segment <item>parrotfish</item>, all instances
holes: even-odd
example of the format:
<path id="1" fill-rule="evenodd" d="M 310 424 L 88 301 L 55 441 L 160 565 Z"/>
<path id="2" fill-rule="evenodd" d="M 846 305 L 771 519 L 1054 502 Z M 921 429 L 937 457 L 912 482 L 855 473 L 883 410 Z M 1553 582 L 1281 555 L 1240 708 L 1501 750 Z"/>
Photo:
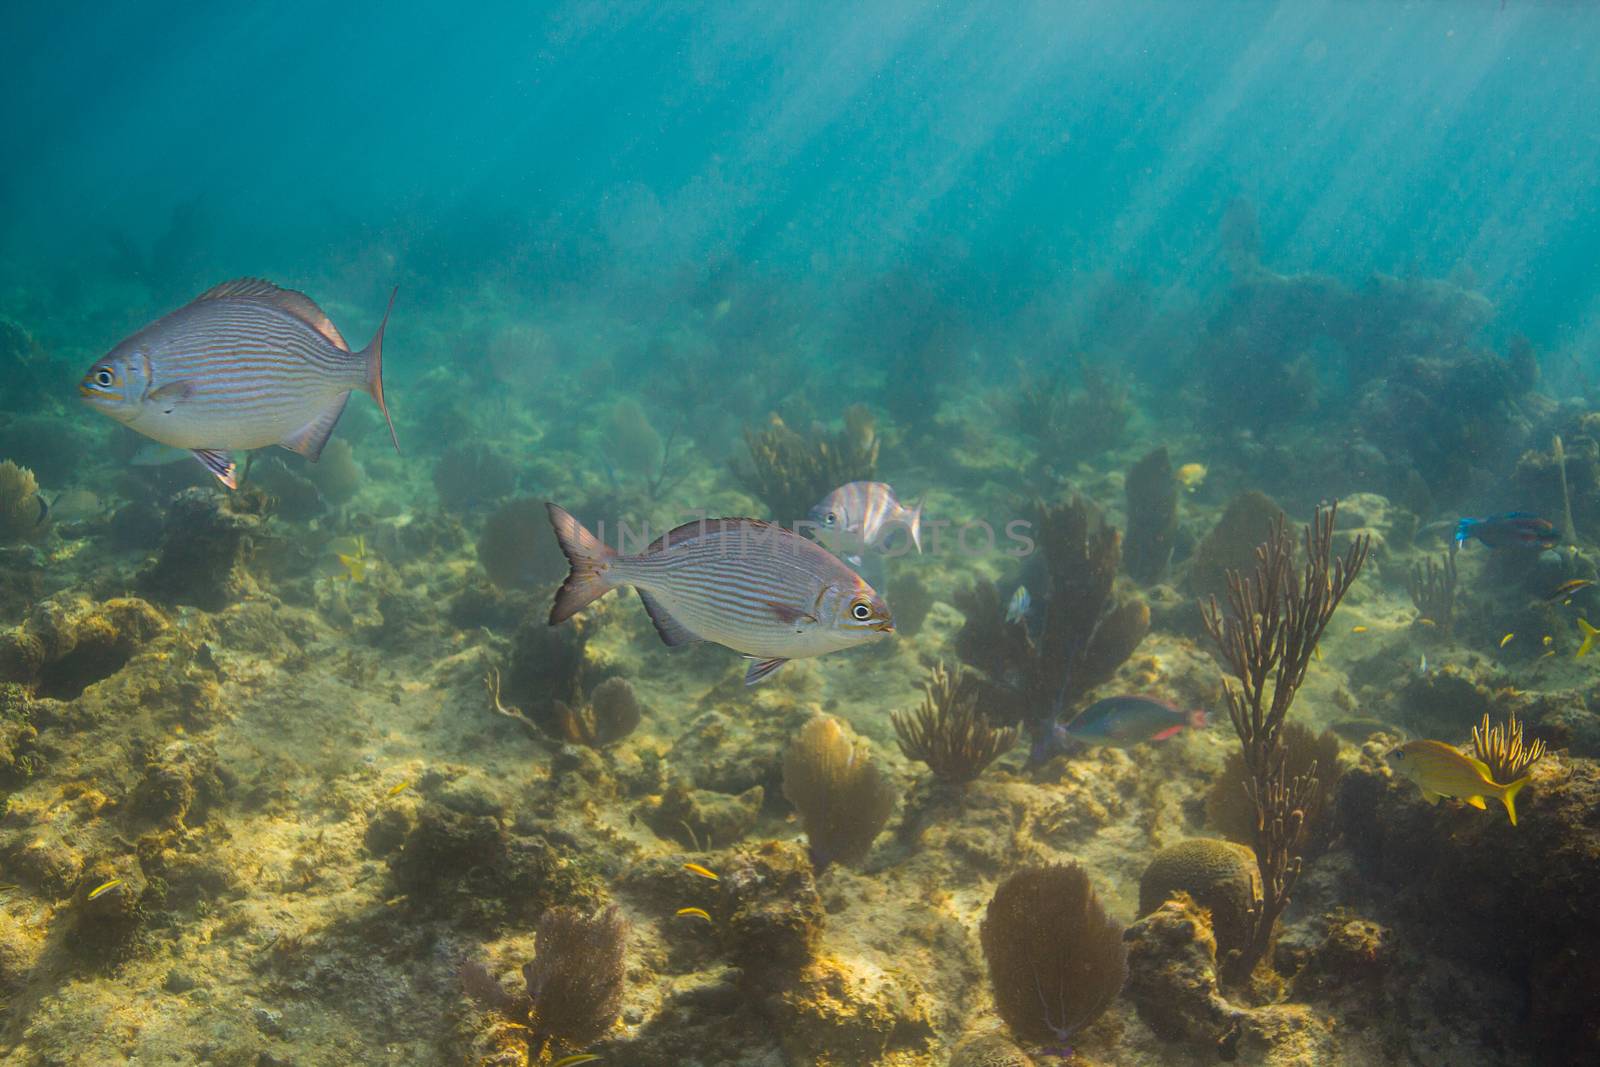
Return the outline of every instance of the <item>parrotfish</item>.
<path id="1" fill-rule="evenodd" d="M 327 315 L 308 297 L 257 278 L 222 283 L 124 340 L 92 366 L 80 382 L 80 395 L 90 406 L 162 444 L 188 450 L 230 489 L 237 485 L 232 451 L 277 444 L 317 461 L 353 390 L 369 392 L 383 413 L 398 451 L 382 385 L 382 343 L 389 310 L 368 347 L 353 353 Z"/>
<path id="2" fill-rule="evenodd" d="M 1480 810 L 1486 808 L 1485 797 L 1496 798 L 1504 804 L 1513 827 L 1518 823 L 1513 799 L 1530 780 L 1526 775 L 1514 782 L 1502 785 L 1493 780 L 1486 765 L 1449 745 L 1433 740 L 1414 740 L 1397 747 L 1388 754 L 1387 759 L 1394 771 L 1419 786 L 1426 801 L 1436 804 L 1441 796 L 1456 798 Z"/>
<path id="3" fill-rule="evenodd" d="M 1056 755 L 1073 752 L 1085 746 L 1105 746 L 1127 748 L 1139 743 L 1165 741 L 1187 728 L 1202 729 L 1208 725 L 1208 714 L 1202 709 L 1186 710 L 1169 701 L 1147 696 L 1118 696 L 1099 700 L 1085 709 L 1068 723 L 1053 723 L 1047 731 L 1035 737 L 1029 760 L 1030 767 L 1040 765 Z"/>
<path id="4" fill-rule="evenodd" d="M 674 647 L 706 639 L 752 658 L 744 679 L 747 686 L 762 681 L 790 659 L 812 657 L 874 641 L 893 633 L 893 617 L 887 604 L 859 575 L 815 542 L 774 524 L 751 518 L 708 519 L 687 523 L 663 535 L 639 554 L 625 557 L 603 543 L 563 508 L 548 502 L 549 518 L 572 570 L 556 595 L 548 621 L 555 626 L 616 587 L 633 586 L 664 643 Z"/>
<path id="5" fill-rule="evenodd" d="M 816 525 L 818 539 L 857 566 L 866 550 L 884 551 L 896 529 L 905 529 L 911 544 L 920 553 L 922 506 L 920 502 L 910 509 L 900 504 L 891 486 L 885 483 L 858 481 L 837 488 L 810 510 L 809 520 Z"/>
<path id="6" fill-rule="evenodd" d="M 1457 522 L 1454 537 L 1456 544 L 1462 544 L 1474 538 L 1491 548 L 1514 547 L 1552 548 L 1559 542 L 1559 535 L 1550 521 L 1526 512 L 1511 512 L 1480 519 L 1462 518 Z"/>

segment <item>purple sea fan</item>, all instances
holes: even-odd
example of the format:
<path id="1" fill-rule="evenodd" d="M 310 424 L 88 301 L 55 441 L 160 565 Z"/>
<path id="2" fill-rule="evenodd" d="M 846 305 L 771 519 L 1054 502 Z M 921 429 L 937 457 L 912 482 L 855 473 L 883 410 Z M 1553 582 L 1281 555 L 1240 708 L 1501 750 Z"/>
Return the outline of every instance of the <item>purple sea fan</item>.
<path id="1" fill-rule="evenodd" d="M 1118 996 L 1127 977 L 1127 952 L 1122 940 L 1123 928 L 1105 915 L 1082 868 L 1073 864 L 1026 868 L 1016 872 L 999 885 L 979 929 L 997 1010 L 1017 1038 L 1042 1045 L 1059 1045 L 1101 1015 Z"/>

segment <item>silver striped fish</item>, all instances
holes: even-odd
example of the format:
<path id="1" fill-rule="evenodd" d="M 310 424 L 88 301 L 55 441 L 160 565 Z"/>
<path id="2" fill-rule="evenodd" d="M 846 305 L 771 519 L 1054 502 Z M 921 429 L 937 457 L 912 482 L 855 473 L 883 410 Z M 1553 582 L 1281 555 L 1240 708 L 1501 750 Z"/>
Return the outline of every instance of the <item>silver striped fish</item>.
<path id="1" fill-rule="evenodd" d="M 398 444 L 384 398 L 382 379 L 382 340 L 395 294 L 369 346 L 354 353 L 324 312 L 308 297 L 257 278 L 222 283 L 124 340 L 88 370 L 80 384 L 80 395 L 92 408 L 163 444 L 190 451 L 230 489 L 237 486 L 232 450 L 280 445 L 317 461 L 353 390 L 368 392 L 384 414 L 396 449 Z"/>
<path id="2" fill-rule="evenodd" d="M 859 564 L 861 556 L 869 549 L 882 551 L 896 529 L 905 529 L 912 544 L 920 554 L 922 503 L 908 509 L 900 504 L 892 487 L 886 483 L 859 481 L 849 483 L 834 490 L 811 510 L 809 518 L 816 525 L 818 538 L 836 552 Z"/>
<path id="3" fill-rule="evenodd" d="M 886 603 L 860 576 L 817 544 L 779 526 L 749 518 L 706 519 L 675 528 L 637 555 L 624 556 L 607 546 L 560 506 L 546 503 L 552 525 L 572 569 L 556 595 L 549 621 L 557 625 L 614 588 L 631 585 L 638 593 L 664 643 L 671 647 L 708 639 L 754 659 L 745 676 L 746 686 L 763 680 L 790 659 L 813 657 L 883 638 L 894 632 L 892 615 Z"/>

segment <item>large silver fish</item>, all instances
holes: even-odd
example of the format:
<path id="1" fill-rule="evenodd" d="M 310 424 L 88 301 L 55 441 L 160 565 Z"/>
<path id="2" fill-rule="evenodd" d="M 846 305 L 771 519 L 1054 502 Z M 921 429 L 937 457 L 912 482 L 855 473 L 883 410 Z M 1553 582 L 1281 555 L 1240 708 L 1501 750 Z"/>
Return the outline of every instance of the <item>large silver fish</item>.
<path id="1" fill-rule="evenodd" d="M 382 342 L 389 310 L 368 347 L 354 353 L 322 310 L 306 296 L 258 279 L 242 279 L 221 284 L 129 337 L 91 367 L 80 383 L 80 394 L 90 406 L 160 443 L 190 451 L 229 488 L 237 487 L 232 451 L 277 444 L 317 461 L 353 390 L 369 392 L 383 413 L 398 452 L 398 444 L 384 399 L 382 380 Z"/>
<path id="2" fill-rule="evenodd" d="M 883 550 L 896 529 L 905 529 L 916 551 L 921 552 L 920 538 L 922 515 L 922 503 L 908 509 L 899 502 L 892 487 L 886 483 L 859 481 L 841 486 L 830 493 L 810 511 L 809 519 L 816 525 L 818 539 L 857 565 L 868 549 Z"/>
<path id="3" fill-rule="evenodd" d="M 631 585 L 637 591 L 661 638 L 669 647 L 707 639 L 753 658 L 745 677 L 746 686 L 761 681 L 790 659 L 812 657 L 883 638 L 894 631 L 891 611 L 877 593 L 850 568 L 815 543 L 781 527 L 749 518 L 708 519 L 675 528 L 637 555 L 623 556 L 600 541 L 564 509 L 550 502 L 547 512 L 572 570 L 556 595 L 549 622 L 556 626 L 614 588 Z"/>

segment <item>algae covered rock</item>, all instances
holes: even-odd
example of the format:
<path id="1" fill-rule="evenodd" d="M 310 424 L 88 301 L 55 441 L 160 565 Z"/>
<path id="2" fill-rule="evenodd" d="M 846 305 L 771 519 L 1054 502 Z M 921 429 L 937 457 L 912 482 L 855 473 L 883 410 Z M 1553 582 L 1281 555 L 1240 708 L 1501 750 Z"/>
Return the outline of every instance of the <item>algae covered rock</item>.
<path id="1" fill-rule="evenodd" d="M 660 796 L 647 799 L 640 807 L 640 817 L 663 839 L 708 849 L 730 845 L 741 839 L 756 825 L 766 793 L 759 784 L 736 796 L 693 788 L 689 783 L 680 780 L 671 783 Z"/>
<path id="2" fill-rule="evenodd" d="M 782 1041 L 793 1062 L 804 1062 L 823 1067 L 849 1067 L 878 1062 L 890 1052 L 926 1052 L 934 1042 L 933 1003 L 914 976 L 906 973 L 890 973 L 868 964 L 824 957 L 805 969 L 796 987 L 783 993 L 780 1023 Z"/>
<path id="3" fill-rule="evenodd" d="M 63 593 L 37 604 L 22 625 L 0 636 L 0 679 L 30 687 L 42 695 L 70 699 L 80 695 L 86 687 L 109 677 L 121 669 L 140 647 L 169 627 L 165 617 L 145 601 L 135 598 L 119 598 L 98 603 L 80 594 Z"/>
<path id="4" fill-rule="evenodd" d="M 1217 946 L 1207 911 L 1182 892 L 1164 901 L 1127 930 L 1129 980 L 1126 989 L 1142 1018 L 1160 1038 L 1220 1047 L 1237 1036 L 1244 1013 L 1228 1001 L 1220 991 L 1217 972 Z"/>
<path id="5" fill-rule="evenodd" d="M 1244 946 L 1250 932 L 1250 912 L 1259 897 L 1260 876 L 1252 850 L 1230 841 L 1197 837 L 1161 849 L 1147 867 L 1140 881 L 1139 916 L 1149 915 L 1180 891 L 1210 912 L 1217 947 L 1223 954 Z"/>
<path id="6" fill-rule="evenodd" d="M 211 489 L 188 489 L 173 499 L 167 515 L 158 559 L 140 575 L 140 588 L 159 601 L 190 605 L 217 612 L 242 597 L 253 585 L 245 569 L 262 531 L 259 516 L 236 510 L 234 501 Z"/>
<path id="7" fill-rule="evenodd" d="M 720 873 L 717 915 L 721 918 L 722 944 L 730 961 L 742 969 L 746 982 L 759 986 L 785 986 L 812 959 L 821 936 L 825 913 L 805 851 L 789 843 L 769 842 L 755 848 L 740 848 Z"/>

